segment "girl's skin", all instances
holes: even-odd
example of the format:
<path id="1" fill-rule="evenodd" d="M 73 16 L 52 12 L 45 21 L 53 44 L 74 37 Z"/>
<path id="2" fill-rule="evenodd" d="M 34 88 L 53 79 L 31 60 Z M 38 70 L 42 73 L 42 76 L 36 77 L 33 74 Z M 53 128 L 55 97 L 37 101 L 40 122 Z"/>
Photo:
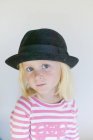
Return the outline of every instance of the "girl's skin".
<path id="1" fill-rule="evenodd" d="M 60 64 L 59 62 L 47 60 L 35 60 L 33 61 L 29 61 L 23 62 L 23 67 L 25 71 L 25 76 L 27 83 L 28 81 L 29 86 L 35 90 L 37 94 L 36 93 L 36 97 L 42 101 L 49 103 L 54 103 L 59 102 L 59 98 L 55 96 L 56 91 L 56 87 L 60 79 L 60 75 L 61 71 Z"/>

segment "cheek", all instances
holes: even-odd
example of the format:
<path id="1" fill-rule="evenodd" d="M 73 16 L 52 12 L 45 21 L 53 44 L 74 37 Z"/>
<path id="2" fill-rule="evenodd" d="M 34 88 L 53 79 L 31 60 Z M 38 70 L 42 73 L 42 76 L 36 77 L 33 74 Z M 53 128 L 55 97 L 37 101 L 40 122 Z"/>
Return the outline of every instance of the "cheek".
<path id="1" fill-rule="evenodd" d="M 48 73 L 47 72 L 47 77 L 53 81 L 53 82 L 56 81 L 58 82 L 60 79 L 60 73 L 58 72 L 53 71 Z"/>
<path id="2" fill-rule="evenodd" d="M 57 70 L 52 73 L 52 75 L 55 82 L 55 79 L 58 83 L 59 82 L 61 74 L 60 69 L 59 71 Z"/>
<path id="3" fill-rule="evenodd" d="M 30 86 L 33 87 L 34 85 L 34 80 L 31 75 L 29 76 L 28 76 L 27 80 Z"/>
<path id="4" fill-rule="evenodd" d="M 32 80 L 32 75 L 31 74 L 27 74 L 25 75 L 27 82 L 28 80 L 28 82 Z"/>

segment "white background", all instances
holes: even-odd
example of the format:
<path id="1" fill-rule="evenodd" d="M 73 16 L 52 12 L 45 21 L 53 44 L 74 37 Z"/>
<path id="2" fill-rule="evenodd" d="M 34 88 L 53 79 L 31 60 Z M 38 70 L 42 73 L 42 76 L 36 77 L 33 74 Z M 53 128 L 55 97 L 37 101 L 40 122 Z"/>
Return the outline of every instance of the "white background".
<path id="1" fill-rule="evenodd" d="M 20 42 L 24 34 L 29 30 L 40 28 L 51 28 L 57 31 L 62 34 L 66 41 L 68 48 L 70 54 L 78 57 L 80 61 L 77 66 L 72 69 L 74 77 L 75 85 L 75 94 L 79 110 L 79 118 L 78 118 L 80 129 L 80 134 L 81 140 L 93 140 L 93 0 L 0 0 L 0 137 L 4 140 L 10 140 L 9 127 L 9 121 L 10 113 L 14 107 L 16 101 L 21 94 L 19 89 L 18 76 L 18 71 L 6 65 L 4 61 L 8 57 L 13 54 L 17 53 Z"/>

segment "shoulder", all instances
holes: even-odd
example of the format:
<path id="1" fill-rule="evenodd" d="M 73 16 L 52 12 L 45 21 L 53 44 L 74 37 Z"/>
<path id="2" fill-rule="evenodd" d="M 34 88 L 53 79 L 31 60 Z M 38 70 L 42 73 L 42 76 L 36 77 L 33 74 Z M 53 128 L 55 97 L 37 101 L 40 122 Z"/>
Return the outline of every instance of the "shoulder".
<path id="1" fill-rule="evenodd" d="M 69 99 L 71 100 L 66 100 L 66 101 L 70 107 L 71 106 L 72 108 L 76 107 L 76 100 L 74 99 Z"/>
<path id="2" fill-rule="evenodd" d="M 71 108 L 71 112 L 76 114 L 77 112 L 78 114 L 78 108 L 77 103 L 75 99 L 70 99 L 72 100 L 66 100 L 67 105 L 70 110 Z"/>
<path id="3" fill-rule="evenodd" d="M 31 103 L 28 98 L 25 98 L 24 96 L 20 96 L 22 97 L 18 97 L 20 98 L 17 100 L 15 108 L 16 108 L 27 113 L 28 114 L 30 114 L 31 110 Z"/>

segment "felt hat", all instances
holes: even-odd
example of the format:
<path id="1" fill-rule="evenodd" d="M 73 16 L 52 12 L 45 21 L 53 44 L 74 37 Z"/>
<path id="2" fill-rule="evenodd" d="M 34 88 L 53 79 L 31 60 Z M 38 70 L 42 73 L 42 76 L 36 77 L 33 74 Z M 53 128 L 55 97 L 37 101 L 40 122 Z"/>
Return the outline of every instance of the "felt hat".
<path id="1" fill-rule="evenodd" d="M 72 68 L 73 67 L 78 63 L 79 59 L 76 57 L 69 55 L 68 51 L 67 50 L 67 46 L 65 41 L 61 34 L 60 34 L 56 31 L 51 29 L 45 28 L 40 28 L 42 29 L 37 29 L 28 31 L 24 36 L 20 44 L 19 48 L 18 53 L 10 57 L 5 60 L 5 63 L 12 67 L 16 69 L 19 69 L 18 65 L 23 62 L 33 60 L 49 60 L 62 62 L 68 65 Z"/>

